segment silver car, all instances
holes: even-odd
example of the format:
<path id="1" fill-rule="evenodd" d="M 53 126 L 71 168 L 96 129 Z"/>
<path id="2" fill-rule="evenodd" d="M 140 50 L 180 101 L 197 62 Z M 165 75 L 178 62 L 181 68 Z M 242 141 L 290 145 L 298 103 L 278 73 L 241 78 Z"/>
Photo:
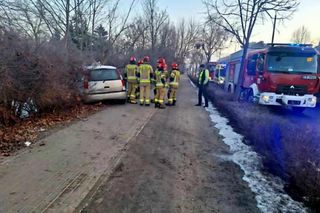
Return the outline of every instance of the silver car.
<path id="1" fill-rule="evenodd" d="M 88 103 L 93 102 L 107 100 L 119 100 L 122 104 L 126 103 L 127 96 L 126 93 L 125 83 L 121 74 L 118 72 L 116 67 L 103 65 L 99 65 L 95 66 L 90 66 L 86 67 L 86 70 L 83 81 L 83 96 L 84 102 Z"/>

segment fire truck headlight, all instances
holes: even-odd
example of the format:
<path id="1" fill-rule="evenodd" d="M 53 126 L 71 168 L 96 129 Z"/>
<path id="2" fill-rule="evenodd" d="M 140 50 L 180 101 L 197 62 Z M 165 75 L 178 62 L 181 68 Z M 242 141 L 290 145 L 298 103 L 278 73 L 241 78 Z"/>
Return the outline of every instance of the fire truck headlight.
<path id="1" fill-rule="evenodd" d="M 317 97 L 311 97 L 313 98 L 308 98 L 308 102 L 312 104 L 316 104 L 317 102 Z"/>
<path id="2" fill-rule="evenodd" d="M 269 103 L 270 99 L 270 96 L 264 95 L 263 94 L 262 99 L 265 103 Z"/>

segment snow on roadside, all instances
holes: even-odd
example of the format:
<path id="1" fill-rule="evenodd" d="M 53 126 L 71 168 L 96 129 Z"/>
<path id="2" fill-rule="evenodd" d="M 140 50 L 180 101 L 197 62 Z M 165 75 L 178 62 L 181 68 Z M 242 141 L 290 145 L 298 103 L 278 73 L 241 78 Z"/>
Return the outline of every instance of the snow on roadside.
<path id="1" fill-rule="evenodd" d="M 214 108 L 210 102 L 209 108 L 206 109 L 209 112 L 211 120 L 219 131 L 219 134 L 224 137 L 224 143 L 228 145 L 232 154 L 230 157 L 223 159 L 230 160 L 239 165 L 244 172 L 243 180 L 247 182 L 250 188 L 256 195 L 257 204 L 259 209 L 264 213 L 280 212 L 287 213 L 296 212 L 303 213 L 307 211 L 302 204 L 293 200 L 284 190 L 284 182 L 279 178 L 270 174 L 263 174 L 261 171 L 262 166 L 261 159 L 256 152 L 253 151 L 251 147 L 243 143 L 243 136 L 235 132 L 232 127 L 228 125 L 229 121 L 220 115 L 216 108 Z"/>

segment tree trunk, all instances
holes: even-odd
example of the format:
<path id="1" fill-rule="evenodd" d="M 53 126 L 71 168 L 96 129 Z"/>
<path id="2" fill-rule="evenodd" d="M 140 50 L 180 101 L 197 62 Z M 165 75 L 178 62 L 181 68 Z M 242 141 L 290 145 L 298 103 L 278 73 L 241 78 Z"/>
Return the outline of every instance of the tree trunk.
<path id="1" fill-rule="evenodd" d="M 245 66 L 244 68 L 245 62 L 245 61 L 247 54 L 249 46 L 249 42 L 246 42 L 246 43 L 243 48 L 243 54 L 242 56 L 240 68 L 238 80 L 236 87 L 235 93 L 234 100 L 238 101 L 239 100 L 242 89 L 242 87 L 244 80 Z"/>
<path id="2" fill-rule="evenodd" d="M 93 7 L 92 16 L 92 30 L 90 38 L 90 43 L 89 46 L 90 44 L 91 57 L 93 53 L 93 38 L 95 29 L 96 13 L 97 12 L 96 9 L 96 0 L 93 0 L 92 7 Z"/>
<path id="3" fill-rule="evenodd" d="M 65 10 L 66 16 L 66 25 L 65 40 L 65 46 L 68 47 L 70 32 L 70 0 L 67 0 L 66 3 L 66 12 Z"/>

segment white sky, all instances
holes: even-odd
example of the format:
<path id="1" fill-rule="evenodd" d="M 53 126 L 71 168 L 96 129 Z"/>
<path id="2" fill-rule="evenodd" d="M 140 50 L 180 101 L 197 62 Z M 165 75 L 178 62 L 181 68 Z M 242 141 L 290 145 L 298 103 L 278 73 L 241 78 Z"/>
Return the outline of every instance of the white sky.
<path id="1" fill-rule="evenodd" d="M 278 23 L 277 30 L 275 37 L 275 42 L 290 42 L 291 37 L 293 32 L 300 26 L 304 25 L 310 30 L 312 41 L 317 44 L 320 39 L 320 0 L 300 0 L 300 5 L 297 12 L 296 12 L 291 20 L 288 20 L 283 23 Z M 172 20 L 176 21 L 182 18 L 186 18 L 187 19 L 191 17 L 199 21 L 205 18 L 205 8 L 203 5 L 201 0 L 159 0 L 159 7 L 167 9 L 167 10 Z M 268 23 L 264 23 L 264 25 L 257 25 L 253 34 L 252 41 L 264 41 L 267 43 L 271 41 L 272 29 L 272 24 L 270 20 Z M 227 50 L 222 53 L 222 55 L 227 54 L 231 51 L 234 51 L 235 47 L 230 47 L 231 50 Z"/>
<path id="2" fill-rule="evenodd" d="M 300 5 L 297 12 L 296 12 L 291 20 L 287 20 L 283 23 L 278 23 L 276 32 L 275 37 L 275 42 L 290 42 L 292 34 L 296 29 L 303 25 L 307 27 L 311 33 L 312 42 L 317 44 L 320 39 L 320 0 L 300 0 Z M 192 18 L 199 21 L 203 21 L 206 15 L 206 10 L 201 0 L 158 0 L 159 7 L 162 9 L 166 9 L 168 12 L 172 21 L 177 22 L 182 18 L 188 19 Z M 263 41 L 267 43 L 271 42 L 272 30 L 272 22 L 270 21 L 261 25 L 257 25 L 255 29 L 253 34 L 252 41 Z M 236 49 L 235 43 L 234 46 L 232 46 L 228 49 L 222 52 L 222 56 L 228 54 Z M 137 13 L 143 13 L 140 5 L 135 8 Z M 129 0 L 123 0 L 123 4 L 125 9 L 127 7 L 126 2 L 132 2 Z M 138 1 L 142 2 L 143 0 Z"/>

